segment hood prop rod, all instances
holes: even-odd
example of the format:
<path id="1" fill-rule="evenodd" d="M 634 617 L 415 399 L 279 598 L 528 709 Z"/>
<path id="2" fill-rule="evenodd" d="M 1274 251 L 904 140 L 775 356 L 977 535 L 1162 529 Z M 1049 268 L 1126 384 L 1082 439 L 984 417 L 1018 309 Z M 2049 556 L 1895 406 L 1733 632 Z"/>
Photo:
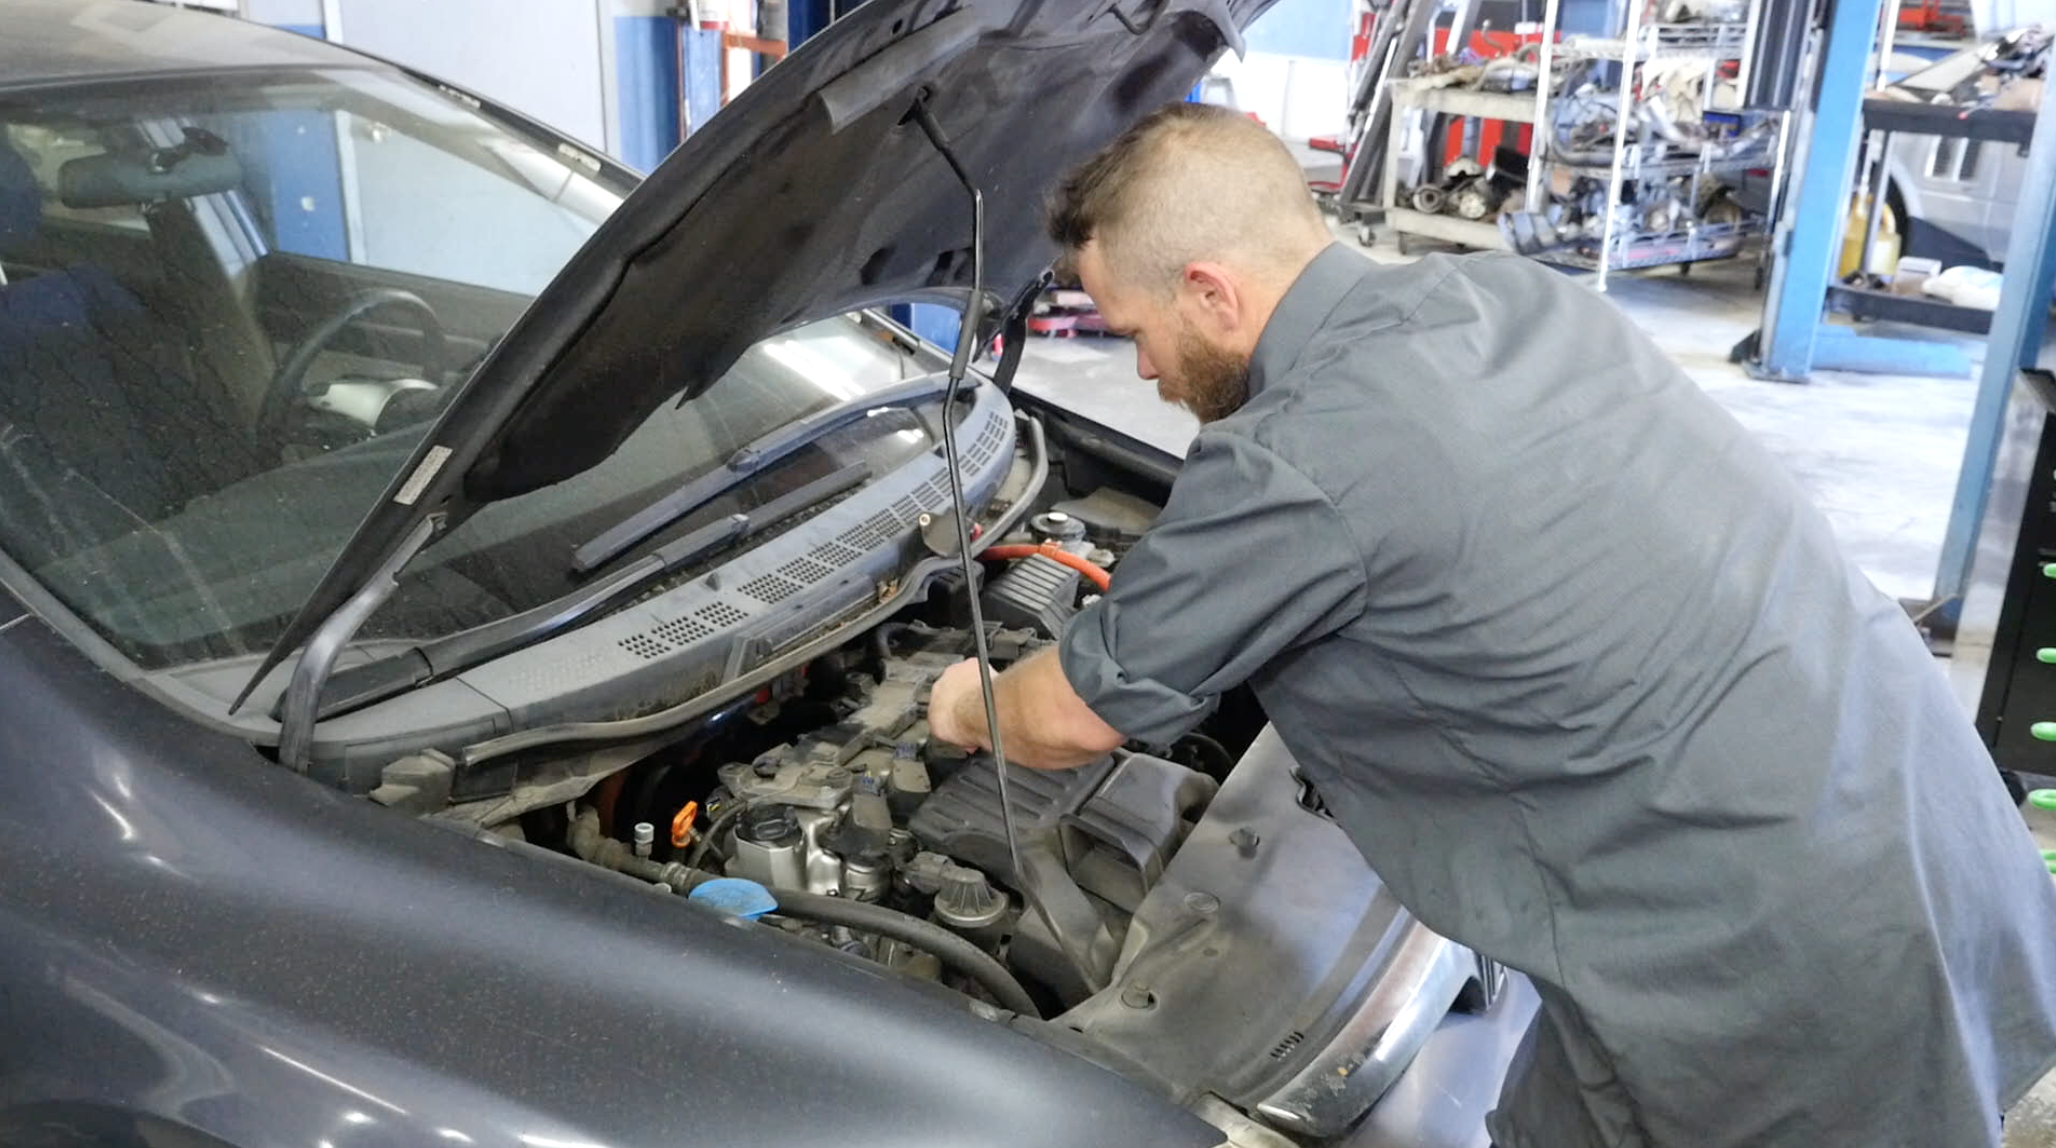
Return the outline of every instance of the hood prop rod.
<path id="1" fill-rule="evenodd" d="M 1039 832 L 1031 843 L 1034 865 L 1025 864 L 1008 783 L 1010 767 L 1004 752 L 983 613 L 956 436 L 955 405 L 969 362 L 981 344 L 986 306 L 984 287 L 984 198 L 927 106 L 925 90 L 915 97 L 911 115 L 969 195 L 972 211 L 972 287 L 963 316 L 943 398 L 943 435 L 957 545 L 967 595 L 982 697 L 993 754 L 1002 822 L 1014 879 L 1026 901 L 1081 980 L 1094 992 L 1107 985 L 1116 951 L 1110 932 L 1067 872 L 1051 834 Z M 1017 364 L 1019 338 L 1007 351 Z"/>
<path id="2" fill-rule="evenodd" d="M 423 519 L 359 589 L 311 635 L 294 667 L 280 714 L 279 761 L 297 773 L 305 774 L 310 769 L 314 731 L 321 693 L 329 678 L 338 656 L 363 623 L 398 590 L 398 572 L 434 537 L 444 516 L 435 513 Z"/>

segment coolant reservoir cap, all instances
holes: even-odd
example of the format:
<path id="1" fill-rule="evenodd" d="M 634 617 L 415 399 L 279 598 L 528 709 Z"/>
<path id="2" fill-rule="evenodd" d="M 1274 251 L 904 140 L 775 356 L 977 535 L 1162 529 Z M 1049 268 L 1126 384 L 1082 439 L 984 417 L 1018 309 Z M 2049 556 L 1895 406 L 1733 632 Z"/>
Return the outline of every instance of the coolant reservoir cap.
<path id="1" fill-rule="evenodd" d="M 1063 542 L 1075 541 L 1086 537 L 1087 531 L 1085 523 L 1065 513 L 1053 511 L 1034 516 L 1030 523 L 1031 532 L 1039 539 Z"/>
<path id="2" fill-rule="evenodd" d="M 701 902 L 721 912 L 753 921 L 777 909 L 778 905 L 774 896 L 765 886 L 753 881 L 737 878 L 716 878 L 696 886 L 689 894 L 689 900 Z"/>

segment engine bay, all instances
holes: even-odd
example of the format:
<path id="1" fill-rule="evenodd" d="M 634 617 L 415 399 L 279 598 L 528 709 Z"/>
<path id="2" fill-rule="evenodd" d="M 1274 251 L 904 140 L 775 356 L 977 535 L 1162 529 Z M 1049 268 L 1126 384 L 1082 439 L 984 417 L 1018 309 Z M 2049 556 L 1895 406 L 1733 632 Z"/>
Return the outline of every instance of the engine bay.
<path id="1" fill-rule="evenodd" d="M 1266 1129 L 1316 1141 L 1339 1137 L 1366 1114 L 1452 1007 L 1490 1004 L 1496 974 L 1407 915 L 1298 777 L 1297 766 L 1247 690 L 1230 693 L 1199 728 L 1168 746 L 1132 744 L 1074 770 L 1035 771 L 998 762 L 930 737 L 926 709 L 936 679 L 975 652 L 971 602 L 976 594 L 996 671 L 1053 644 L 1154 520 L 1156 502 L 1078 454 L 1054 457 L 1050 483 L 1030 483 L 1002 519 L 1015 525 L 982 551 L 971 584 L 953 570 L 936 574 L 887 621 L 844 629 L 842 640 L 686 726 L 494 763 L 505 784 L 488 794 L 449 788 L 453 759 L 420 754 L 389 765 L 372 799 L 571 856 L 742 921 L 959 995 L 974 1012 L 1034 1029 L 1195 1109 L 1225 1105 Z M 921 516 L 921 541 L 936 553 L 943 525 Z"/>
<path id="2" fill-rule="evenodd" d="M 997 762 L 929 737 L 925 705 L 934 682 L 948 667 L 974 655 L 962 587 L 945 587 L 913 616 L 887 623 L 787 675 L 687 738 L 603 779 L 581 799 L 523 815 L 520 835 L 847 952 L 1014 1008 L 991 989 L 991 966 L 978 961 L 985 982 L 926 947 L 942 929 L 1004 966 L 1043 1015 L 1054 1015 L 1105 986 L 1130 920 L 1217 791 L 1231 758 L 1220 740 L 1203 732 L 1157 754 L 1125 749 L 1073 770 L 1043 772 L 1007 766 L 1019 859 L 1067 908 L 1063 913 L 1033 912 L 1007 836 Z M 1097 588 L 1091 572 L 1113 566 L 1136 532 L 1133 526 L 1091 530 L 1069 512 L 1049 511 L 993 551 L 1010 556 L 987 564 L 981 595 L 995 669 L 1052 644 L 1067 620 Z M 1145 507 L 1103 491 L 1098 501 L 1135 521 Z M 875 907 L 876 911 L 824 909 L 824 901 Z"/>

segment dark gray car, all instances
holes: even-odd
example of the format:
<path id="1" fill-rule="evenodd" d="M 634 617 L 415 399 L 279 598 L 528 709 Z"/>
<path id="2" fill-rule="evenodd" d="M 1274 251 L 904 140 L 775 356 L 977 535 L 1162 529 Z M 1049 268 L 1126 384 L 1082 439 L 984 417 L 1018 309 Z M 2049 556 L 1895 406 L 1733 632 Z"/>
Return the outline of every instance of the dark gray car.
<path id="1" fill-rule="evenodd" d="M 1475 1145 L 1533 992 L 1412 921 L 1295 779 L 1294 765 L 1247 696 L 1175 746 L 1136 745 L 1076 772 L 1008 775 L 1019 850 L 1008 849 L 994 762 L 927 742 L 922 706 L 932 678 L 969 649 L 974 595 L 1002 661 L 1046 643 L 1151 520 L 1177 461 L 1009 388 L 1047 248 L 1036 208 L 1054 175 L 1199 77 L 1262 1 L 872 0 L 778 66 L 643 182 L 603 156 L 451 86 L 330 45 L 207 15 L 118 0 L 6 0 L 0 67 L 0 891 L 0 1141 L 12 1145 L 944 1145 Z M 1003 349 L 945 406 L 949 360 L 873 308 L 920 300 L 965 304 L 975 290 Z M 955 556 L 948 428 L 981 563 L 968 583 Z"/>

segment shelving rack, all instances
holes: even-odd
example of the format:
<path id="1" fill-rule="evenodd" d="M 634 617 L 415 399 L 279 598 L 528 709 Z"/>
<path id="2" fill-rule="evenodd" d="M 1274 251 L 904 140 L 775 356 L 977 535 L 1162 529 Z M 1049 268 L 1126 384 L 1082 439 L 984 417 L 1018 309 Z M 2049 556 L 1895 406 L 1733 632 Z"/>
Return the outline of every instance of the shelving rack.
<path id="1" fill-rule="evenodd" d="M 1430 84 L 1419 78 L 1392 81 L 1389 92 L 1394 111 L 1389 123 L 1391 135 L 1383 152 L 1384 163 L 1382 197 L 1386 225 L 1397 232 L 1488 250 L 1507 248 L 1496 223 L 1419 211 L 1401 204 L 1399 169 L 1403 159 L 1403 140 L 1413 121 L 1408 111 L 1534 124 L 1543 104 L 1526 94 L 1485 92 Z M 1539 130 L 1533 134 L 1539 140 L 1544 134 Z"/>
<path id="2" fill-rule="evenodd" d="M 1601 291 L 1611 271 L 1722 258 L 1737 253 L 1748 238 L 1767 232 L 1768 220 L 1748 215 L 1735 222 L 1689 221 L 1683 231 L 1648 232 L 1621 216 L 1623 184 L 1648 178 L 1691 176 L 1694 202 L 1707 179 L 1744 170 L 1769 169 L 1775 203 L 1789 125 L 1786 113 L 1749 113 L 1749 118 L 1777 117 L 1769 145 L 1726 157 L 1705 146 L 1695 154 L 1657 155 L 1648 126 L 1638 124 L 1635 94 L 1644 64 L 1690 58 L 1739 65 L 1736 89 L 1746 86 L 1752 40 L 1763 0 L 1752 0 L 1744 20 L 1682 24 L 1644 21 L 1644 12 L 1655 0 L 1625 0 L 1620 37 L 1556 39 L 1560 0 L 1548 0 L 1538 51 L 1538 79 L 1532 92 L 1496 93 L 1440 86 L 1430 77 L 1388 81 L 1393 109 L 1384 154 L 1382 201 L 1387 225 L 1399 233 L 1489 249 L 1507 247 L 1495 222 L 1414 211 L 1399 184 L 1406 139 L 1420 115 L 1470 117 L 1533 125 L 1527 179 L 1520 206 L 1530 212 L 1544 210 L 1551 170 L 1604 181 L 1606 189 L 1596 252 L 1588 254 L 1575 245 L 1539 253 L 1537 259 L 1595 270 Z M 1614 115 L 1612 146 L 1605 161 L 1559 159 L 1554 154 L 1554 69 L 1564 60 L 1609 62 L 1619 66 L 1619 86 L 1611 93 Z M 1715 106 L 1718 79 L 1711 67 L 1701 89 L 1701 112 L 1742 111 Z"/>

